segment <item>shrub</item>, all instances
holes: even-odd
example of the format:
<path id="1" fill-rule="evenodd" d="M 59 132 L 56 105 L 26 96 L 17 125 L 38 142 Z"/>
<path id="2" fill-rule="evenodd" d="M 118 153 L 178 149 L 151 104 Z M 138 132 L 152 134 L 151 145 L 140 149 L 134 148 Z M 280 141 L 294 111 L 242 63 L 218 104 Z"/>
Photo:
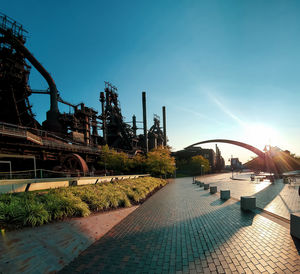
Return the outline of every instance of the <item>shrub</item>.
<path id="1" fill-rule="evenodd" d="M 19 216 L 21 222 L 22 222 L 24 226 L 32 226 L 32 227 L 41 225 L 45 223 L 48 223 L 51 219 L 51 217 L 47 210 L 44 207 L 44 205 L 37 202 L 32 202 L 30 203 L 26 202 L 20 215 Z"/>
<path id="2" fill-rule="evenodd" d="M 0 202 L 0 222 L 1 226 L 8 224 L 19 226 L 17 225 L 22 221 L 21 217 L 21 213 L 23 209 L 19 201 L 17 200 L 15 200 L 10 203 L 6 203 Z"/>
<path id="3" fill-rule="evenodd" d="M 51 208 L 53 213 L 57 213 L 53 216 L 55 217 L 55 215 L 60 218 L 65 217 L 84 217 L 89 215 L 90 211 L 86 203 L 83 202 L 80 198 L 75 196 L 70 190 L 66 189 L 59 189 L 54 191 L 53 190 L 54 199 L 54 204 L 49 201 L 48 204 L 50 204 L 50 208 Z"/>
<path id="4" fill-rule="evenodd" d="M 6 224 L 15 225 L 16 227 L 23 226 L 37 226 L 46 223 L 51 219 L 49 214 L 47 210 L 45 209 L 43 204 L 39 203 L 39 201 L 33 199 L 32 200 L 32 195 L 28 195 L 28 197 L 24 195 L 23 200 L 21 197 L 17 197 L 12 195 L 5 197 L 1 197 L 1 200 L 7 202 L 0 202 L 0 223 L 2 226 Z M 27 199 L 29 196 L 31 199 Z"/>
<path id="5" fill-rule="evenodd" d="M 41 194 L 37 192 L 9 194 L 0 194 L 0 227 L 9 227 L 38 226 L 49 222 L 52 220 L 59 220 L 68 217 L 81 217 L 88 216 L 93 211 L 98 211 L 110 208 L 127 207 L 131 206 L 132 202 L 136 203 L 144 199 L 151 192 L 158 187 L 164 186 L 167 182 L 161 179 L 148 177 L 144 178 L 132 179 L 94 185 L 79 186 L 50 190 L 46 193 Z"/>

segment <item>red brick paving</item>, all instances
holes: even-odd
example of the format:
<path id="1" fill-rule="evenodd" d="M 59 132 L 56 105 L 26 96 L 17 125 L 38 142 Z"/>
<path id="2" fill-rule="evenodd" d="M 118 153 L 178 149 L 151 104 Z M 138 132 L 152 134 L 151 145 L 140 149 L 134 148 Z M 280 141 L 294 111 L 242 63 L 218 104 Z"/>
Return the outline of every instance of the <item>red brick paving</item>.
<path id="1" fill-rule="evenodd" d="M 291 237 L 287 228 L 259 214 L 252 212 L 247 213 L 240 210 L 240 203 L 234 200 L 221 201 L 218 194 L 212 195 L 192 183 L 192 178 L 179 179 L 163 188 L 103 237 L 86 250 L 70 264 L 63 269 L 60 273 L 200 273 L 287 273 L 299 273 L 300 268 L 299 247 L 299 241 Z"/>
<path id="2" fill-rule="evenodd" d="M 134 207 L 97 214 L 84 218 L 75 218 L 67 221 L 41 226 L 43 227 L 27 228 L 17 231 L 4 232 L 0 237 L 0 273 L 48 273 L 60 270 L 94 242 L 100 238 L 115 225 L 138 207 Z M 94 259 L 97 259 L 97 254 L 95 254 Z M 84 269 L 85 265 L 80 268 Z"/>

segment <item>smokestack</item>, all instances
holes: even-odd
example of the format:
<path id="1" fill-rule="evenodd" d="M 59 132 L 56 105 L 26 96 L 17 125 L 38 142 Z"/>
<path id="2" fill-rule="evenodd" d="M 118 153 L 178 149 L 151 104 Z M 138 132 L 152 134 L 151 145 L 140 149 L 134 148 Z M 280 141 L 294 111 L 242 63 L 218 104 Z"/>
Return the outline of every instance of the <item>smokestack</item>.
<path id="1" fill-rule="evenodd" d="M 146 154 L 148 151 L 148 138 L 147 127 L 147 123 L 146 106 L 146 93 L 144 90 L 142 93 L 142 98 L 143 114 L 143 121 L 144 135 L 145 145 L 144 143 Z"/>
<path id="2" fill-rule="evenodd" d="M 104 103 L 105 101 L 105 97 L 104 92 L 100 92 L 100 98 L 102 113 L 102 119 L 103 123 L 102 127 L 103 131 L 103 137 L 105 144 L 107 144 L 107 140 L 106 127 L 106 120 L 105 107 Z"/>
<path id="3" fill-rule="evenodd" d="M 135 138 L 136 136 L 137 128 L 136 121 L 136 117 L 134 114 L 132 117 L 132 124 L 133 124 L 132 128 L 134 136 Z"/>
<path id="4" fill-rule="evenodd" d="M 164 143 L 163 144 L 165 148 L 167 146 L 167 142 L 166 127 L 166 110 L 165 106 L 162 107 L 163 117 L 163 129 L 164 139 Z"/>

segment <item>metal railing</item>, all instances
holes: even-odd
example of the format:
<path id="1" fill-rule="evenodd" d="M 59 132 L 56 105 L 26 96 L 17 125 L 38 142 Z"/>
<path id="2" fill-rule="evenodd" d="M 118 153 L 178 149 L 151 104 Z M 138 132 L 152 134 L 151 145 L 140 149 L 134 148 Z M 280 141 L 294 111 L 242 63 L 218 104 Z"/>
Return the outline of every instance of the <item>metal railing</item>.
<path id="1" fill-rule="evenodd" d="M 67 177 L 71 177 L 70 174 L 71 173 L 55 171 L 43 169 L 38 169 L 34 170 L 26 170 L 20 171 L 4 172 L 0 172 L 0 180 L 15 179 L 31 179 L 40 178 L 38 179 L 46 178 L 50 178 Z M 81 174 L 79 171 L 79 175 L 84 175 L 82 174 Z"/>
<path id="2" fill-rule="evenodd" d="M 24 40 L 25 37 L 25 33 L 29 33 L 23 28 L 24 27 L 13 19 L 6 15 L 0 12 L 0 28 L 6 31 L 9 30 L 11 31 L 14 36 L 18 37 L 22 36 Z"/>
<path id="3" fill-rule="evenodd" d="M 28 128 L 21 126 L 16 125 L 2 122 L 0 122 L 0 134 L 10 136 L 16 137 L 23 138 L 43 146 L 46 146 L 50 148 L 65 149 L 71 151 L 78 151 L 87 152 L 100 153 L 100 149 L 97 147 L 75 144 L 71 140 L 65 139 L 55 135 L 54 133 L 50 133 L 46 131 L 38 129 Z M 46 139 L 47 137 L 54 138 L 59 141 L 62 143 Z M 71 143 L 64 143 L 68 141 Z"/>
<path id="4" fill-rule="evenodd" d="M 26 132 L 27 131 L 19 127 L 4 123 L 1 122 L 0 125 L 0 133 L 6 135 L 20 137 L 25 138 L 27 137 Z"/>

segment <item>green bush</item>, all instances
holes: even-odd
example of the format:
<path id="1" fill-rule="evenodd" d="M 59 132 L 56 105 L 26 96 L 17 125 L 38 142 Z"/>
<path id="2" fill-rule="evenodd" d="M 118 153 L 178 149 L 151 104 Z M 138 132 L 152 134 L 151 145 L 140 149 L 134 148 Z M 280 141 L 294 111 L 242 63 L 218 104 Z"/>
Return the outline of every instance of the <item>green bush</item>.
<path id="1" fill-rule="evenodd" d="M 19 216 L 20 225 L 28 226 L 32 226 L 32 227 L 41 225 L 45 223 L 48 223 L 51 219 L 49 212 L 45 209 L 43 204 L 36 202 L 32 202 L 30 203 L 26 202 L 20 215 Z"/>
<path id="2" fill-rule="evenodd" d="M 46 209 L 48 204 L 49 206 L 49 211 L 55 214 L 52 215 L 53 219 L 60 219 L 64 217 L 84 217 L 89 215 L 90 211 L 87 204 L 83 202 L 80 198 L 74 195 L 67 189 L 63 189 L 59 190 L 56 190 L 49 194 L 54 198 L 54 204 L 48 197 L 48 202 L 46 205 Z"/>
<path id="3" fill-rule="evenodd" d="M 12 201 L 9 203 L 0 202 L 0 225 L 3 226 L 7 224 L 18 226 L 18 225 L 22 219 L 21 218 L 21 213 L 23 209 L 19 201 L 17 199 L 13 201 Z"/>
<path id="4" fill-rule="evenodd" d="M 0 222 L 1 226 L 8 224 L 13 225 L 17 227 L 24 226 L 37 226 L 49 222 L 51 218 L 48 212 L 44 207 L 44 205 L 37 200 L 32 199 L 33 195 L 28 195 L 28 197 L 23 195 L 23 199 L 20 197 L 11 195 L 7 195 L 7 197 L 1 197 L 2 202 L 0 202 Z"/>
<path id="5" fill-rule="evenodd" d="M 92 211 L 95 212 L 111 208 L 126 207 L 130 207 L 133 203 L 137 203 L 143 200 L 154 190 L 165 185 L 168 181 L 161 179 L 149 177 L 145 178 L 130 179 L 107 183 L 103 183 L 96 185 L 77 186 L 50 190 L 46 193 L 41 194 L 37 192 L 9 194 L 0 194 L 0 227 L 9 227 L 38 226 L 54 220 L 60 220 L 66 217 L 81 217 L 88 216 Z"/>

